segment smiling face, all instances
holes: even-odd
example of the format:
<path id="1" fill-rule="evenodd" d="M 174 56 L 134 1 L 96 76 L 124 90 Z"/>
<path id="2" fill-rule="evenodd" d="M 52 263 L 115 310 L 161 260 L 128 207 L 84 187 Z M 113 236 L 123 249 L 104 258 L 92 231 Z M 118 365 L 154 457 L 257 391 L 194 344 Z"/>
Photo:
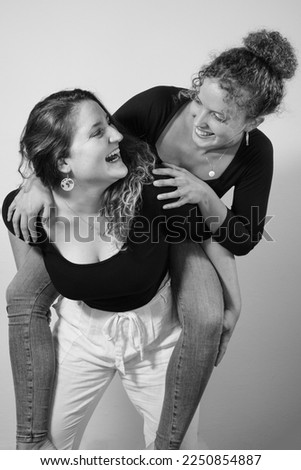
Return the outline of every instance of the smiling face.
<path id="1" fill-rule="evenodd" d="M 192 139 L 197 148 L 207 151 L 220 149 L 229 147 L 238 143 L 243 136 L 243 132 L 252 130 L 250 124 L 247 120 L 245 111 L 237 106 L 233 99 L 227 99 L 227 92 L 221 88 L 217 79 L 210 78 L 206 78 L 200 88 L 199 93 L 194 100 L 190 103 L 188 112 L 193 125 L 192 132 Z"/>
<path id="2" fill-rule="evenodd" d="M 86 184 L 90 185 L 93 184 L 100 185 L 104 188 L 125 177 L 128 171 L 120 156 L 119 144 L 123 137 L 115 127 L 111 125 L 108 115 L 99 104 L 91 100 L 87 101 L 82 101 L 77 107 L 74 119 L 74 133 L 70 149 L 70 157 L 65 159 L 65 164 L 60 169 L 66 173 L 70 172 L 75 181 L 82 185 Z"/>

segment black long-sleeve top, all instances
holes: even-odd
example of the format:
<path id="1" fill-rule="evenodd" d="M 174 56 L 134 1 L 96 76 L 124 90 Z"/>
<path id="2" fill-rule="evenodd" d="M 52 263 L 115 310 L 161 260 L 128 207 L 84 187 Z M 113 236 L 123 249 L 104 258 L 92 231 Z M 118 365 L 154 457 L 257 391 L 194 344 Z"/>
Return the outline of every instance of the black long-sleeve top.
<path id="1" fill-rule="evenodd" d="M 227 216 L 213 237 L 217 241 L 235 255 L 245 255 L 261 240 L 263 231 L 273 171 L 273 149 L 270 141 L 260 130 L 256 129 L 250 132 L 250 142 L 248 147 L 243 139 L 233 160 L 219 178 L 205 181 L 215 192 L 221 198 L 228 190 L 234 186 L 233 200 L 231 208 L 227 208 Z M 189 99 L 179 95 L 180 88 L 169 86 L 158 86 L 143 92 L 133 97 L 114 113 L 114 117 L 132 134 L 148 142 L 152 149 L 157 154 L 156 143 L 165 128 L 181 107 L 188 103 Z"/>

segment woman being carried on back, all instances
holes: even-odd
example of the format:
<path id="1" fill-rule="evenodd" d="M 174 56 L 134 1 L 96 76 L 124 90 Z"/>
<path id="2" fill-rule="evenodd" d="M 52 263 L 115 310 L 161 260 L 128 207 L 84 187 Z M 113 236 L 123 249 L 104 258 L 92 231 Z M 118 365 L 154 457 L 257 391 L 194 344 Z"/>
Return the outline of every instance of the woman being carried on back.
<path id="1" fill-rule="evenodd" d="M 195 79 L 191 91 L 172 87 L 157 87 L 142 93 L 131 99 L 115 113 L 115 117 L 133 134 L 145 140 L 164 162 L 172 165 L 157 170 L 157 174 L 172 177 L 153 184 L 173 186 L 175 191 L 157 196 L 164 199 L 181 198 L 167 207 L 179 208 L 184 203 L 198 203 L 214 241 L 211 246 L 224 247 L 237 256 L 246 254 L 261 240 L 272 176 L 272 145 L 266 136 L 256 128 L 266 116 L 274 112 L 282 101 L 284 90 L 284 80 L 293 76 L 297 65 L 296 57 L 290 43 L 277 32 L 262 30 L 248 35 L 242 47 L 230 49 L 217 56 L 209 65 L 202 67 Z M 168 366 L 165 400 L 156 440 L 156 449 L 178 449 L 215 365 L 222 358 L 238 318 L 240 308 L 239 300 L 235 306 L 230 304 L 224 291 L 225 311 L 221 308 L 221 301 L 213 305 L 213 300 L 222 299 L 220 287 L 213 268 L 198 246 L 184 242 L 171 247 L 170 266 L 177 308 L 182 330 Z M 43 271 L 41 265 L 29 257 L 9 288 L 8 300 L 11 323 L 16 310 L 20 313 L 20 296 L 22 300 L 22 316 L 25 323 L 47 309 L 53 300 L 50 294 L 40 306 L 37 294 L 42 276 L 24 289 L 22 283 L 32 265 L 35 272 Z M 45 216 L 53 200 L 47 189 L 36 179 L 27 193 L 22 192 L 12 205 L 14 227 L 17 232 L 19 219 L 26 237 L 28 206 L 30 216 L 35 215 L 43 208 Z M 16 327 L 10 331 L 14 358 L 22 334 Z M 231 210 L 225 206 L 221 198 L 231 187 L 235 187 Z M 27 429 L 22 436 L 22 442 L 34 442 Z M 223 325 L 222 336 L 220 329 L 221 321 Z"/>
<path id="2" fill-rule="evenodd" d="M 36 105 L 30 115 L 21 140 L 21 152 L 25 166 L 29 166 L 51 190 L 54 204 L 49 223 L 36 227 L 36 241 L 31 247 L 13 235 L 13 225 L 8 223 L 13 248 L 18 258 L 25 258 L 32 250 L 37 258 L 43 255 L 46 269 L 55 288 L 63 297 L 55 304 L 59 319 L 54 328 L 57 364 L 54 396 L 50 427 L 51 440 L 58 449 L 72 448 L 79 435 L 79 427 L 101 397 L 117 370 L 129 397 L 144 418 L 145 441 L 148 446 L 154 442 L 164 395 L 166 370 L 171 353 L 180 333 L 179 324 L 172 305 L 168 268 L 168 246 L 172 243 L 179 243 L 189 238 L 204 245 L 208 254 L 217 253 L 216 265 L 225 284 L 225 291 L 233 302 L 239 302 L 239 293 L 233 256 L 223 248 L 211 244 L 209 232 L 196 206 L 187 205 L 165 214 L 157 197 L 161 191 L 152 184 L 155 159 L 145 143 L 121 135 L 108 112 L 97 98 L 89 92 L 80 89 L 53 94 Z M 31 332 L 34 336 L 33 341 L 41 348 L 51 348 L 51 337 L 44 335 L 44 321 L 39 321 Z M 3 208 L 5 219 L 9 205 L 17 191 L 13 191 L 6 198 Z M 37 395 L 33 395 L 33 426 L 38 410 Z M 43 364 L 39 372 L 34 361 L 33 373 L 43 374 Z"/>

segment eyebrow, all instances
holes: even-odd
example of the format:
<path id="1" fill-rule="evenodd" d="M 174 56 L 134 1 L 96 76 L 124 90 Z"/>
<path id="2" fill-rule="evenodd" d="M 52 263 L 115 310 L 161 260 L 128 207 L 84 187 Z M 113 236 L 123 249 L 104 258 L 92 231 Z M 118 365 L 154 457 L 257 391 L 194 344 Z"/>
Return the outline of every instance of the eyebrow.
<path id="1" fill-rule="evenodd" d="M 98 121 L 92 125 L 90 129 L 90 131 L 97 127 L 102 126 L 103 126 L 104 123 L 102 121 Z M 105 120 L 106 124 L 107 122 L 110 118 L 111 117 L 107 114 L 106 113 L 105 118 L 106 122 Z"/>
<path id="2" fill-rule="evenodd" d="M 103 123 L 99 121 L 95 123 L 91 126 L 90 130 L 92 130 L 97 127 L 104 125 L 103 124 Z"/>
<path id="3" fill-rule="evenodd" d="M 213 112 L 220 115 L 224 116 L 226 118 L 228 115 L 228 113 L 226 113 L 223 111 L 219 111 L 211 109 L 208 110 L 211 112 Z M 203 101 L 198 97 L 199 102 L 203 105 L 204 105 Z"/>

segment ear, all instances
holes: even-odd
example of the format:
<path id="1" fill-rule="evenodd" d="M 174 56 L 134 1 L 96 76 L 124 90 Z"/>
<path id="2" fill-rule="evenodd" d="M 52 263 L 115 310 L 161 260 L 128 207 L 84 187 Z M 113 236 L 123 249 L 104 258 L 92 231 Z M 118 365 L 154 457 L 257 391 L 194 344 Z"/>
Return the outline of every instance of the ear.
<path id="1" fill-rule="evenodd" d="M 61 173 L 66 174 L 70 173 L 71 171 L 71 169 L 69 163 L 69 159 L 60 158 L 58 161 L 58 169 Z"/>
<path id="2" fill-rule="evenodd" d="M 264 121 L 264 117 L 258 117 L 256 118 L 250 119 L 247 123 L 246 128 L 245 126 L 245 131 L 248 132 L 249 132 L 258 127 Z"/>

